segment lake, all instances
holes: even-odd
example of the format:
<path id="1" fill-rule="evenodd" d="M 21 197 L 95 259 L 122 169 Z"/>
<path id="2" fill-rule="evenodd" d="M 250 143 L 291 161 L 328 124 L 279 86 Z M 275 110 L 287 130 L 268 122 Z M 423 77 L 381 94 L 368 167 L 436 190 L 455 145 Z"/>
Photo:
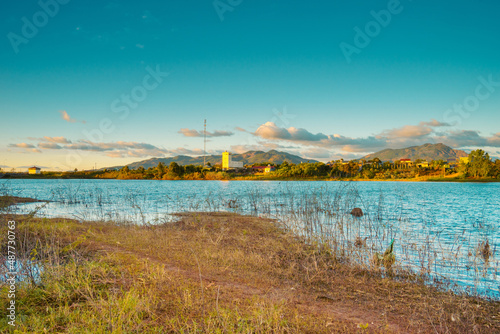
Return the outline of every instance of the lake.
<path id="1" fill-rule="evenodd" d="M 367 182 L 289 181 L 161 181 L 139 180 L 63 180 L 0 179 L 0 190 L 15 196 L 29 197 L 52 201 L 48 204 L 36 203 L 19 205 L 13 209 L 20 213 L 36 211 L 36 215 L 49 217 L 60 216 L 82 220 L 107 221 L 111 220 L 126 223 L 151 224 L 167 222 L 173 219 L 170 213 L 184 211 L 229 211 L 275 218 L 304 235 L 320 235 L 340 254 L 363 266 L 369 266 L 373 251 L 382 252 L 395 239 L 394 249 L 398 266 L 426 276 L 428 284 L 436 279 L 456 284 L 457 291 L 500 299 L 499 267 L 500 225 L 500 183 Z M 366 214 L 361 218 L 354 218 L 349 213 L 353 207 L 361 207 Z M 487 240 L 493 254 L 486 260 L 480 253 Z M 365 240 L 366 245 L 361 245 L 355 240 Z"/>

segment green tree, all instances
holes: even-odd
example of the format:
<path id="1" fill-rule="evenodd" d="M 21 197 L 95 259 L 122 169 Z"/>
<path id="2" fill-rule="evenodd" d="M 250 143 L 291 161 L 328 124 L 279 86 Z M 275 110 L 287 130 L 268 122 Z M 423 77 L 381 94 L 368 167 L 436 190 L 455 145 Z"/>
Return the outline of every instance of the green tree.
<path id="1" fill-rule="evenodd" d="M 460 161 L 457 166 L 457 171 L 460 175 L 460 177 L 466 177 L 468 174 L 468 168 L 469 164 L 462 161 Z"/>
<path id="2" fill-rule="evenodd" d="M 118 174 L 118 178 L 119 178 L 123 179 L 128 177 L 130 173 L 129 167 L 127 166 L 125 166 L 121 168 Z"/>
<path id="3" fill-rule="evenodd" d="M 435 160 L 431 161 L 431 164 L 429 164 L 435 168 L 433 169 L 439 169 L 443 168 L 446 163 L 445 161 L 440 159 L 441 160 Z"/>
<path id="4" fill-rule="evenodd" d="M 392 162 L 387 162 L 389 161 L 385 162 L 382 165 L 383 168 L 387 170 L 393 169 L 394 165 Z"/>
<path id="5" fill-rule="evenodd" d="M 170 175 L 177 177 L 182 175 L 183 170 L 184 169 L 180 166 L 175 162 L 171 162 L 168 169 Z"/>
<path id="6" fill-rule="evenodd" d="M 331 178 L 338 178 L 342 176 L 342 172 L 341 167 L 343 166 L 339 163 L 341 162 L 336 161 L 331 168 L 330 175 Z"/>
<path id="7" fill-rule="evenodd" d="M 368 168 L 363 168 L 362 173 L 363 177 L 369 179 L 373 179 L 375 175 L 375 172 L 372 170 Z"/>
<path id="8" fill-rule="evenodd" d="M 500 180 L 500 159 L 498 159 L 494 162 L 496 163 L 492 163 L 492 167 L 490 173 L 491 176 L 495 178 L 499 178 Z"/>
<path id="9" fill-rule="evenodd" d="M 290 164 L 286 161 L 283 162 L 283 163 L 279 165 L 276 171 L 276 175 L 283 177 L 287 177 L 291 176 L 291 171 L 293 164 Z"/>
<path id="10" fill-rule="evenodd" d="M 184 166 L 184 172 L 187 174 L 192 174 L 197 172 L 201 172 L 201 168 L 202 169 L 200 166 L 196 166 L 191 164 L 192 165 L 188 165 Z"/>
<path id="11" fill-rule="evenodd" d="M 162 179 L 163 175 L 166 173 L 167 169 L 165 165 L 161 162 L 159 162 L 154 173 L 156 179 Z"/>
<path id="12" fill-rule="evenodd" d="M 467 167 L 468 174 L 474 177 L 484 177 L 488 175 L 492 167 L 492 164 L 488 153 L 480 149 L 472 151 L 469 155 L 469 162 Z"/>
<path id="13" fill-rule="evenodd" d="M 279 169 L 283 168 L 285 169 L 289 167 L 291 165 L 287 162 L 289 161 L 286 161 L 286 160 L 282 162 L 278 167 Z"/>
<path id="14" fill-rule="evenodd" d="M 353 160 L 352 160 L 348 163 L 344 165 L 343 166 L 343 171 L 350 177 L 356 176 L 359 170 L 359 165 L 357 161 Z"/>

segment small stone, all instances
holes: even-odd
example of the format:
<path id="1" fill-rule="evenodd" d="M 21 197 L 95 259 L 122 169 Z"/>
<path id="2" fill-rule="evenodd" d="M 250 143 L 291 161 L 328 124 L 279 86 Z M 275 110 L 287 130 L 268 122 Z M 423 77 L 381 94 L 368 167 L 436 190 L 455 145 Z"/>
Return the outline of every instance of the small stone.
<path id="1" fill-rule="evenodd" d="M 362 217 L 364 215 L 362 209 L 360 208 L 355 208 L 351 211 L 351 215 L 353 215 L 355 217 Z"/>

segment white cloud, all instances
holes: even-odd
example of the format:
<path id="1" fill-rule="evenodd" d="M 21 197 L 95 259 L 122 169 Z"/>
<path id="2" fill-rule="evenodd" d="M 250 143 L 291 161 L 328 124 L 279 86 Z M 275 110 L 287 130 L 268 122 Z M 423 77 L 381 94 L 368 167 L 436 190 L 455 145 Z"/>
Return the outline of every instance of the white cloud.
<path id="1" fill-rule="evenodd" d="M 406 125 L 400 128 L 393 129 L 382 132 L 381 136 L 398 139 L 405 138 L 420 138 L 425 137 L 433 133 L 435 127 L 448 127 L 452 125 L 440 122 L 434 119 L 429 122 L 421 122 L 417 125 Z"/>
<path id="2" fill-rule="evenodd" d="M 312 133 L 305 129 L 292 127 L 288 128 L 278 127 L 274 122 L 268 122 L 259 126 L 253 135 L 272 143 L 281 142 L 287 142 L 303 146 L 339 150 L 340 152 L 359 153 L 367 153 L 387 148 L 397 148 L 420 145 L 431 142 L 437 143 L 440 142 L 455 148 L 460 148 L 468 146 L 480 146 L 500 147 L 500 133 L 496 133 L 489 137 L 484 137 L 480 135 L 478 131 L 465 130 L 457 131 L 452 131 L 442 128 L 451 127 L 450 123 L 444 123 L 433 119 L 428 122 L 421 122 L 417 125 L 405 125 L 401 127 L 382 131 L 381 133 L 371 136 L 360 138 L 356 138 L 346 137 L 339 134 L 335 134 L 329 135 L 321 133 Z M 316 156 L 326 156 L 325 151 L 317 151 Z M 338 153 L 338 151 L 332 151 L 332 155 Z"/>
<path id="3" fill-rule="evenodd" d="M 40 142 L 38 145 L 39 148 L 44 149 L 60 149 L 63 148 L 59 145 L 55 143 L 45 142 Z"/>
<path id="4" fill-rule="evenodd" d="M 297 128 L 291 127 L 287 129 L 278 127 L 272 122 L 268 122 L 258 127 L 254 134 L 254 135 L 266 140 L 277 140 L 286 141 L 308 146 L 314 146 L 326 148 L 330 148 L 337 147 L 347 151 L 351 151 L 365 152 L 371 148 L 380 148 L 386 146 L 386 140 L 383 138 L 370 137 L 364 138 L 351 138 L 339 135 L 340 134 L 327 135 L 320 133 L 314 134 L 302 128 Z"/>
<path id="5" fill-rule="evenodd" d="M 35 148 L 35 146 L 31 144 L 23 143 L 19 143 L 15 144 L 9 144 L 8 147 L 21 148 L 27 149 L 31 148 Z"/>
<path id="6" fill-rule="evenodd" d="M 317 160 L 330 160 L 332 156 L 332 151 L 327 149 L 321 148 L 309 148 L 306 150 L 302 150 L 300 153 L 301 156 Z"/>
<path id="7" fill-rule="evenodd" d="M 180 147 L 179 148 L 167 150 L 168 154 L 173 155 L 190 155 L 197 156 L 205 154 L 203 153 L 205 152 L 201 149 L 188 149 Z M 212 153 L 207 152 L 207 154 L 213 154 L 213 152 L 211 150 Z"/>
<path id="8" fill-rule="evenodd" d="M 182 134 L 187 137 L 203 137 L 203 131 L 200 131 L 192 129 L 184 128 L 182 128 L 177 132 Z M 218 137 L 231 136 L 235 133 L 228 131 L 215 130 L 217 131 L 211 132 L 206 131 L 206 137 Z"/>
<path id="9" fill-rule="evenodd" d="M 63 144 L 67 144 L 71 143 L 71 141 L 62 136 L 58 137 L 53 137 L 45 136 L 40 140 L 42 140 L 54 143 Z"/>
<path id="10" fill-rule="evenodd" d="M 61 110 L 59 111 L 61 114 L 61 118 L 66 121 L 72 123 L 80 122 L 85 124 L 87 122 L 83 120 L 78 120 L 71 118 L 69 114 L 65 110 Z"/>

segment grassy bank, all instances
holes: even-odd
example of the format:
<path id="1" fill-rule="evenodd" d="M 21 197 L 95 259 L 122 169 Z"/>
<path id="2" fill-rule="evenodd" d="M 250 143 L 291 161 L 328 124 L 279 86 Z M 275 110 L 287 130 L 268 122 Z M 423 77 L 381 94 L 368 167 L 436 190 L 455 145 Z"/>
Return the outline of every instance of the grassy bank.
<path id="1" fill-rule="evenodd" d="M 442 292 L 418 283 L 407 283 L 383 277 L 378 268 L 361 269 L 336 256 L 326 247 L 309 242 L 288 232 L 275 221 L 254 217 L 225 213 L 191 213 L 180 215 L 178 222 L 153 226 L 118 225 L 111 223 L 81 223 L 71 220 L 2 215 L 0 237 L 2 255 L 6 253 L 6 221 L 15 219 L 19 257 L 29 257 L 32 261 L 25 269 L 38 265 L 44 268 L 40 279 L 27 270 L 30 277 L 16 287 L 17 329 L 22 332 L 163 333 L 231 333 L 235 332 L 250 333 L 335 333 L 466 332 L 489 333 L 500 331 L 500 303 Z M 6 322 L 7 288 L 3 282 L 1 294 L 0 331 L 11 328 Z"/>
<path id="2" fill-rule="evenodd" d="M 1 210 L 15 204 L 26 203 L 44 202 L 46 201 L 41 201 L 36 199 L 24 197 L 10 196 L 0 196 L 0 210 Z"/>

